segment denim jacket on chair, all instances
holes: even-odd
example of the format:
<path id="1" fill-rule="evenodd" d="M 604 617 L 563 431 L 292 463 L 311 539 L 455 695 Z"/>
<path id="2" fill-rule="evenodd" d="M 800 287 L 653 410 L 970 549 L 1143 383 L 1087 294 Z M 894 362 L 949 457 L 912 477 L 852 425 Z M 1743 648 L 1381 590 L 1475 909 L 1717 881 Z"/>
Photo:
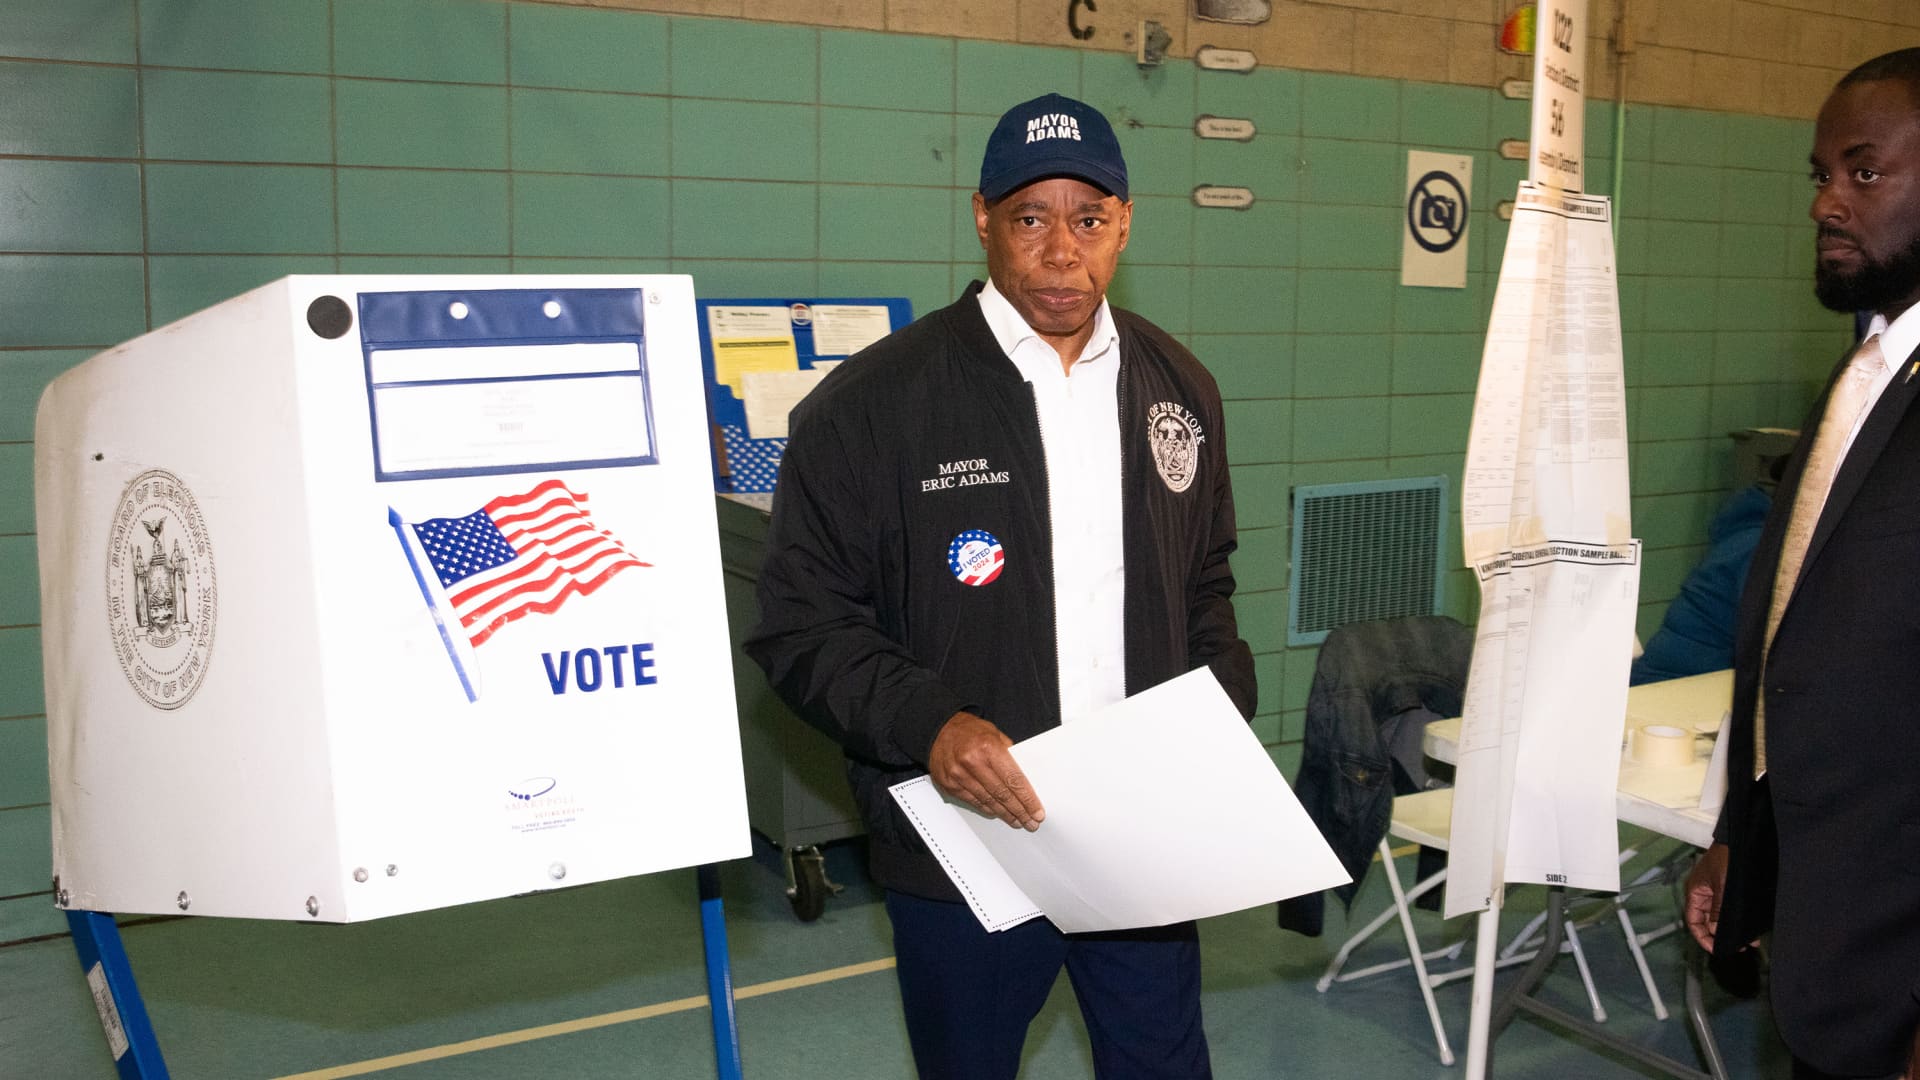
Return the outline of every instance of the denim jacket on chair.
<path id="1" fill-rule="evenodd" d="M 1416 616 L 1346 624 L 1334 629 L 1320 647 L 1306 709 L 1302 762 L 1293 790 L 1354 880 L 1333 891 L 1349 907 L 1390 822 L 1393 797 L 1427 787 L 1420 740 L 1426 720 L 1460 715 L 1474 639 L 1469 628 L 1447 616 Z M 1318 937 L 1323 921 L 1323 896 L 1317 893 L 1280 902 L 1280 926 Z"/>

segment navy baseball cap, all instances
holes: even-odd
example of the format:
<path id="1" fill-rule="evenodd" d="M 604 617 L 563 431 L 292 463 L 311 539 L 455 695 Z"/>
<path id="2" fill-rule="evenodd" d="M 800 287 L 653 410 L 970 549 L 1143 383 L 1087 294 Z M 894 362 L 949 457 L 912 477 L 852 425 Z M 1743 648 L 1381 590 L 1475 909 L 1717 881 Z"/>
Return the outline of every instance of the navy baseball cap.
<path id="1" fill-rule="evenodd" d="M 989 139 L 982 162 L 979 191 L 989 203 L 1042 178 L 1064 176 L 1082 180 L 1124 201 L 1128 199 L 1127 169 L 1114 130 L 1100 112 L 1085 103 L 1057 94 L 1048 94 L 1013 107 L 1003 115 Z"/>

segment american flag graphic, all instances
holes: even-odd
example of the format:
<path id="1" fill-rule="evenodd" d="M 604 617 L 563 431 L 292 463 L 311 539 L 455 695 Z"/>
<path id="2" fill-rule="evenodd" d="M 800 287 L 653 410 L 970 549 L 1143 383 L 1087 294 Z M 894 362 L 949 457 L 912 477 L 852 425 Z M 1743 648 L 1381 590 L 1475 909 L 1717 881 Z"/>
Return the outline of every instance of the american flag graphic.
<path id="1" fill-rule="evenodd" d="M 526 615 L 553 613 L 572 597 L 590 594 L 623 569 L 650 566 L 633 556 L 612 534 L 597 527 L 589 515 L 588 498 L 553 478 L 520 495 L 498 497 L 464 518 L 433 518 L 410 524 L 470 643 L 477 647 L 502 626 Z"/>
<path id="2" fill-rule="evenodd" d="M 986 531 L 974 529 L 961 532 L 950 544 L 948 558 L 950 570 L 961 583 L 971 586 L 983 586 L 995 580 L 1004 568 L 1004 549 L 996 537 Z"/>

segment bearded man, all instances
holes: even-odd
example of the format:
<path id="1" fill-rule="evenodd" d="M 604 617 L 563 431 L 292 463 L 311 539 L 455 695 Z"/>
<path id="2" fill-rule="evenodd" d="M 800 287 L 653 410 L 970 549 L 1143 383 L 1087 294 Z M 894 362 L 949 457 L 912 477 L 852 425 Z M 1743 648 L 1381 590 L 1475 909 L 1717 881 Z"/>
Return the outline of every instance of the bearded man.
<path id="1" fill-rule="evenodd" d="M 1752 980 L 1757 940 L 1770 931 L 1771 995 L 1776 1024 L 1795 1061 L 1795 1080 L 1914 1078 L 1916 1029 L 1920 1027 L 1920 859 L 1920 769 L 1920 564 L 1920 379 L 1920 309 L 1920 49 L 1905 49 L 1869 61 L 1843 77 L 1819 113 L 1811 159 L 1817 239 L 1816 296 L 1830 309 L 1873 313 L 1863 340 L 1839 367 L 1809 418 L 1783 477 L 1746 581 L 1736 642 L 1728 792 L 1715 840 L 1689 878 L 1686 918 L 1724 982 Z"/>

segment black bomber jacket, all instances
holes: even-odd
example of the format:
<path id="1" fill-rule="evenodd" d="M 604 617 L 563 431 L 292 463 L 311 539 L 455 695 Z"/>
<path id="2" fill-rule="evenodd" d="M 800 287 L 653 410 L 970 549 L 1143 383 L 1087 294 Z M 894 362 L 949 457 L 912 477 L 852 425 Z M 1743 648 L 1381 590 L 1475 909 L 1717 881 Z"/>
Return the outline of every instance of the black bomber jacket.
<path id="1" fill-rule="evenodd" d="M 881 340 L 840 366 L 793 410 L 758 590 L 760 620 L 744 646 L 789 706 L 840 744 L 870 837 L 873 875 L 887 889 L 955 901 L 960 896 L 887 792 L 888 786 L 924 773 L 937 731 L 959 710 L 981 714 L 1017 742 L 1059 725 L 1048 484 L 1035 397 L 995 339 L 978 305 L 978 281 L 956 302 Z M 1219 393 L 1214 380 L 1186 349 L 1137 314 L 1110 307 L 1119 337 L 1126 690 L 1130 695 L 1207 664 L 1245 717 L 1254 712 L 1256 692 L 1251 651 L 1239 637 L 1231 602 L 1236 534 Z"/>

